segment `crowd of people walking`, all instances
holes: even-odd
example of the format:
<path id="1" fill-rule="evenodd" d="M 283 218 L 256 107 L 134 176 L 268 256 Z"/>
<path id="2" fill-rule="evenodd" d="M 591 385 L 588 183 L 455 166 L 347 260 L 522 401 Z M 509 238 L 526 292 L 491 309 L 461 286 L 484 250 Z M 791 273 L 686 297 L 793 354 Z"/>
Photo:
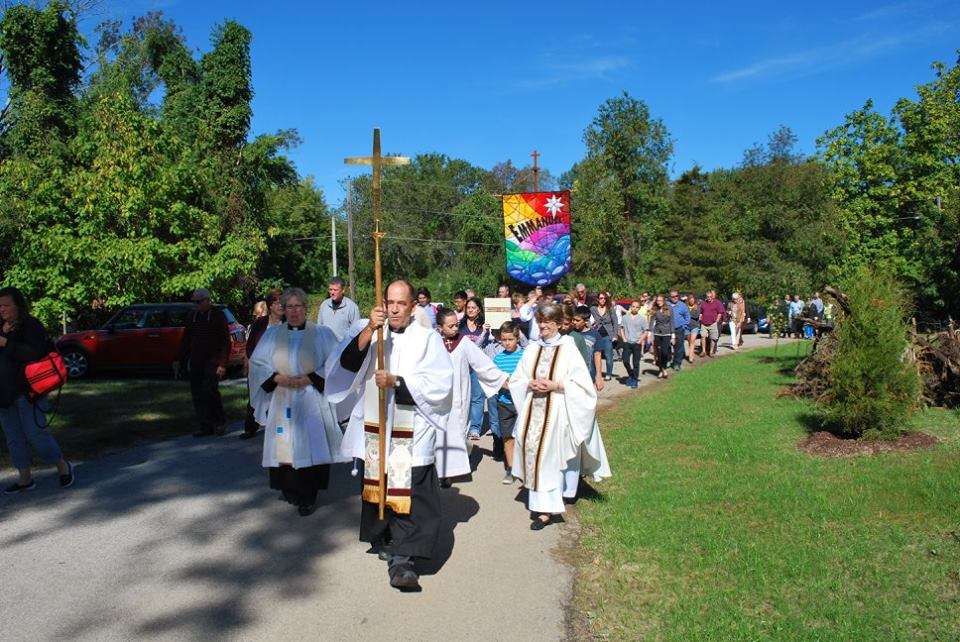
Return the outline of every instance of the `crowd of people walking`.
<path id="1" fill-rule="evenodd" d="M 454 293 L 451 306 L 435 303 L 429 290 L 399 279 L 387 286 L 383 306 L 374 306 L 363 319 L 357 304 L 345 295 L 345 282 L 335 277 L 328 284 L 328 297 L 313 309 L 303 289 L 271 290 L 255 309 L 245 345 L 249 400 L 241 439 L 252 439 L 263 429 L 263 463 L 270 485 L 303 516 L 313 514 L 321 491 L 328 487 L 332 464 L 354 462 L 354 475 L 363 471 L 361 536 L 388 564 L 390 584 L 403 590 L 418 586 L 413 560 L 430 556 L 440 519 L 439 489 L 470 480 L 474 465 L 470 452 L 485 430 L 493 436 L 493 458 L 503 465 L 503 485 L 524 487 L 533 531 L 554 523 L 576 495 L 581 477 L 600 480 L 611 475 L 597 421 L 597 398 L 613 376 L 615 359 L 624 361 L 627 387 L 637 387 L 646 354 L 652 354 L 660 379 L 695 359 L 715 357 L 723 324 L 728 323 L 731 350 L 739 350 L 744 324 L 750 321 L 747 304 L 737 292 L 725 306 L 711 289 L 703 299 L 677 291 L 617 300 L 608 292 L 591 293 L 581 284 L 568 293 L 550 293 L 537 288 L 521 294 L 502 284 L 496 295 L 511 302 L 510 319 L 493 328 L 485 319 L 483 300 L 469 288 Z M 32 488 L 30 446 L 43 462 L 57 466 L 62 487 L 73 484 L 74 471 L 45 427 L 42 404 L 26 395 L 22 366 L 50 349 L 50 341 L 18 291 L 0 290 L 0 420 L 20 479 L 6 491 L 13 494 Z M 187 320 L 179 359 L 188 369 L 198 437 L 225 434 L 226 419 L 218 387 L 225 374 L 230 338 L 225 317 L 213 304 L 210 291 L 202 288 L 193 292 L 194 311 Z M 378 389 L 386 391 L 388 434 L 385 452 L 375 442 L 379 434 Z M 383 340 L 386 361 L 380 366 L 370 349 Z M 385 456 L 386 479 L 378 479 L 379 456 Z M 382 500 L 388 513 L 380 517 L 374 507 Z"/>

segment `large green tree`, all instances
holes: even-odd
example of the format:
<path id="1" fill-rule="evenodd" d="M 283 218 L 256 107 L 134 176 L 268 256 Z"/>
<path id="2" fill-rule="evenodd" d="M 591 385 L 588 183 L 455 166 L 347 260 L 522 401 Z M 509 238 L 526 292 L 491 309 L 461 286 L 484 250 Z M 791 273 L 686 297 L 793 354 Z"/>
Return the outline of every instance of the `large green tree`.
<path id="1" fill-rule="evenodd" d="M 655 235 L 655 225 L 666 207 L 668 186 L 667 165 L 672 154 L 673 142 L 664 123 L 652 117 L 646 104 L 625 92 L 620 96 L 607 100 L 600 107 L 596 116 L 584 134 L 589 159 L 595 160 L 614 182 L 620 207 L 617 228 L 620 236 L 621 270 L 627 286 L 634 286 L 648 270 L 652 263 L 650 253 L 645 251 Z"/>
<path id="2" fill-rule="evenodd" d="M 175 26 L 154 13 L 137 20 L 130 31 L 123 34 L 116 22 L 102 26 L 95 54 L 96 67 L 87 84 L 79 84 L 79 57 L 82 46 L 73 15 L 60 3 L 52 3 L 42 10 L 20 6 L 9 9 L 0 25 L 0 49 L 5 60 L 28 61 L 28 67 L 8 66 L 12 110 L 0 143 L 6 157 L 0 169 L 0 214 L 7 225 L 1 228 L 9 259 L 4 265 L 3 281 L 22 287 L 35 302 L 37 314 L 49 322 L 63 312 L 79 317 L 92 308 L 110 309 L 139 300 L 176 299 L 198 286 L 212 287 L 223 302 L 244 303 L 258 287 L 270 223 L 275 220 L 273 191 L 297 184 L 296 172 L 281 151 L 298 140 L 289 130 L 249 139 L 250 87 L 249 31 L 230 21 L 214 29 L 211 50 L 195 61 Z M 163 92 L 159 109 L 147 99 L 156 90 Z"/>
<path id="3" fill-rule="evenodd" d="M 960 174 L 960 64 L 950 67 L 934 64 L 935 80 L 917 87 L 917 99 L 901 99 L 888 117 L 877 112 L 870 100 L 862 108 L 847 115 L 843 124 L 827 132 L 818 142 L 821 155 L 832 171 L 834 196 L 840 208 L 845 244 L 833 271 L 840 276 L 863 266 L 884 266 L 893 270 L 917 297 L 920 311 L 940 317 L 960 314 L 960 226 L 958 222 Z"/>

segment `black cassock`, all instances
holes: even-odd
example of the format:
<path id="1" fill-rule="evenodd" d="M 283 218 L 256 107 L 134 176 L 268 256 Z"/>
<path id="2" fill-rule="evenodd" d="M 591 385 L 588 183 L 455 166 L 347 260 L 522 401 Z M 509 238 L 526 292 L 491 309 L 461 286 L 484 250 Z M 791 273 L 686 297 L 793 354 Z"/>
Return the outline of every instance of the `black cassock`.
<path id="1" fill-rule="evenodd" d="M 379 520 L 379 504 L 363 501 L 362 506 L 359 540 L 376 545 L 389 544 L 388 551 L 394 555 L 423 558 L 432 558 L 437 541 L 441 522 L 441 506 L 439 481 L 435 464 L 412 467 L 411 510 L 409 514 L 396 514 L 388 505 L 385 509 L 384 520 Z M 356 336 L 344 350 L 340 358 L 340 366 L 352 372 L 358 372 L 362 366 L 369 348 L 362 351 L 358 348 L 359 336 Z M 416 405 L 406 385 L 403 381 L 394 394 L 395 403 L 403 405 Z"/>

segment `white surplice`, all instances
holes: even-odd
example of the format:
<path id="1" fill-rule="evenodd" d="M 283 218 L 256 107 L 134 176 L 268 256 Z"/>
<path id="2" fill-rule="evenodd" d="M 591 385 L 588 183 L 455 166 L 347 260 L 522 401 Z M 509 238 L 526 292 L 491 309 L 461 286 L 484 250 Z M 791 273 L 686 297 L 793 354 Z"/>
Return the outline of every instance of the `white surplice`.
<path id="1" fill-rule="evenodd" d="M 349 460 L 340 455 L 342 434 L 327 400 L 313 385 L 298 389 L 277 386 L 272 392 L 266 392 L 261 385 L 276 373 L 300 377 L 311 372 L 323 376 L 325 361 L 337 345 L 335 336 L 329 328 L 308 323 L 303 330 L 294 330 L 283 323 L 268 327 L 250 359 L 251 401 L 257 422 L 265 427 L 262 466 L 275 467 L 285 464 L 300 468 Z"/>
<path id="2" fill-rule="evenodd" d="M 475 372 L 486 399 L 496 394 L 509 376 L 496 367 L 491 359 L 471 341 L 464 337 L 459 337 L 459 342 L 450 355 L 453 367 L 453 398 L 446 431 L 438 437 L 436 445 L 436 463 L 439 477 L 446 478 L 466 475 L 471 472 L 469 457 L 471 449 L 467 439 L 470 422 L 471 386 L 470 369 Z"/>
<path id="3" fill-rule="evenodd" d="M 597 393 L 578 348 L 571 337 L 556 335 L 548 340 L 539 340 L 526 348 L 520 363 L 510 378 L 511 395 L 517 404 L 518 414 L 515 426 L 515 446 L 512 473 L 521 479 L 528 492 L 530 510 L 546 513 L 564 513 L 564 490 L 575 493 L 580 474 L 598 477 L 609 476 L 609 470 L 596 422 Z M 528 387 L 529 382 L 537 377 L 561 382 L 564 390 L 535 395 Z"/>
<path id="4" fill-rule="evenodd" d="M 435 432 L 443 432 L 446 428 L 452 397 L 453 369 L 451 360 L 438 333 L 412 321 L 401 334 L 393 332 L 386 325 L 384 329 L 384 347 L 386 371 L 402 377 L 415 403 L 413 418 L 412 466 L 425 466 L 435 462 Z M 359 372 L 353 372 L 343 367 L 340 361 L 341 354 L 363 328 L 356 324 L 352 333 L 345 338 L 327 361 L 326 395 L 333 404 L 356 395 L 357 399 L 341 447 L 341 456 L 363 459 L 365 455 L 364 424 L 365 403 L 368 390 L 367 381 L 372 380 L 376 367 L 377 337 L 374 333 Z M 391 434 L 395 406 L 393 389 L 387 389 L 387 443 L 391 444 Z"/>

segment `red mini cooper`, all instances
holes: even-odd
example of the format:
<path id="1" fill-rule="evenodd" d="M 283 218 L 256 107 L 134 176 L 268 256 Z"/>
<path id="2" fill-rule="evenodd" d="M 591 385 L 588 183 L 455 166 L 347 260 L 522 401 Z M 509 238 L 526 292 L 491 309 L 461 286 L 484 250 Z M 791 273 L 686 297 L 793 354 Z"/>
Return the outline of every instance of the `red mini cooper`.
<path id="1" fill-rule="evenodd" d="M 177 359 L 183 336 L 186 319 L 197 307 L 191 303 L 171 303 L 167 304 L 135 304 L 122 309 L 101 328 L 65 334 L 57 340 L 56 346 L 63 358 L 71 378 L 81 378 L 93 371 L 137 371 L 172 372 L 172 365 Z M 231 335 L 229 365 L 232 369 L 243 365 L 245 353 L 246 331 L 226 306 L 217 305 L 226 317 Z"/>

